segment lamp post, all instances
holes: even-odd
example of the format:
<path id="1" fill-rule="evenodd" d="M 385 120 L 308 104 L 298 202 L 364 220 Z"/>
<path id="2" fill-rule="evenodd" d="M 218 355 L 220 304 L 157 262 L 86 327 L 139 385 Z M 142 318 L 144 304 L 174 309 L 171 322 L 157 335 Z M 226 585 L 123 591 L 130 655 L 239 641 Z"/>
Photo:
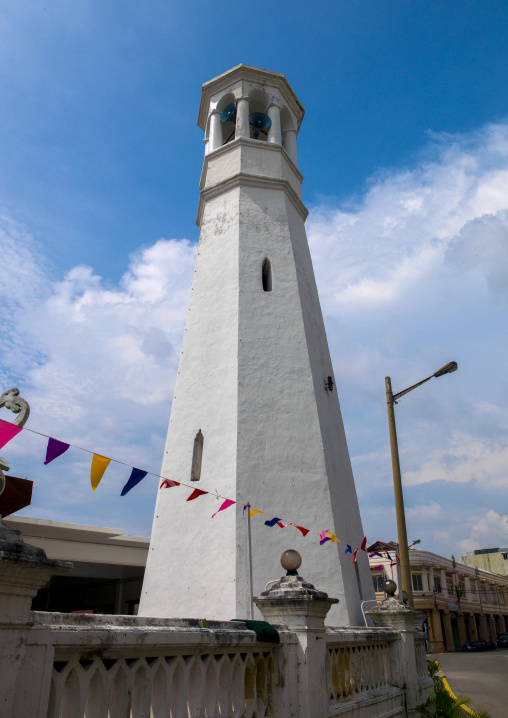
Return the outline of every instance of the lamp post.
<path id="1" fill-rule="evenodd" d="M 407 535 L 399 457 L 394 410 L 394 405 L 401 397 L 435 377 L 439 377 L 456 371 L 458 367 L 457 362 L 450 362 L 425 379 L 394 395 L 392 391 L 390 376 L 385 378 L 388 417 L 395 501 L 400 565 L 402 588 L 409 595 L 408 604 L 414 608 Z"/>

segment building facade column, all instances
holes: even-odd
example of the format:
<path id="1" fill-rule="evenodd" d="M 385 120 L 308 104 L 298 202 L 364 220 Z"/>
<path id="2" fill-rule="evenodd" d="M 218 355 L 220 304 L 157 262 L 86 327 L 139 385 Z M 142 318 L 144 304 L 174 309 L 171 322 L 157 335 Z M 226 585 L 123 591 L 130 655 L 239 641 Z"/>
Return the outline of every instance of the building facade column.
<path id="1" fill-rule="evenodd" d="M 455 650 L 455 648 L 451 618 L 449 612 L 443 612 L 443 623 L 445 635 L 444 637 L 447 651 L 450 652 Z"/>
<path id="2" fill-rule="evenodd" d="M 489 615 L 487 619 L 488 622 L 489 638 L 488 640 L 495 642 L 497 641 L 497 634 L 494 616 L 493 615 Z"/>
<path id="3" fill-rule="evenodd" d="M 217 110 L 213 110 L 210 117 L 210 125 L 209 140 L 206 147 L 207 155 L 222 146 L 222 128 L 220 120 L 220 114 Z"/>
<path id="4" fill-rule="evenodd" d="M 249 101 L 247 97 L 242 97 L 237 100 L 236 115 L 236 119 L 235 140 L 241 137 L 250 138 L 249 115 Z"/>
<path id="5" fill-rule="evenodd" d="M 281 123 L 280 116 L 280 109 L 278 105 L 272 104 L 268 107 L 267 114 L 271 121 L 271 124 L 268 130 L 268 142 L 281 145 L 282 143 Z"/>
<path id="6" fill-rule="evenodd" d="M 293 129 L 289 130 L 284 130 L 284 140 L 283 144 L 286 151 L 293 163 L 298 167 L 297 145 L 296 136 L 296 130 Z"/>
<path id="7" fill-rule="evenodd" d="M 476 619 L 474 613 L 468 615 L 468 628 L 471 642 L 472 641 L 478 640 L 478 628 L 476 624 Z"/>
<path id="8" fill-rule="evenodd" d="M 463 614 L 457 614 L 457 622 L 460 642 L 461 646 L 467 642 L 467 636 L 465 622 L 465 618 Z"/>
<path id="9" fill-rule="evenodd" d="M 429 651 L 432 653 L 440 653 L 444 651 L 444 641 L 442 629 L 440 611 L 433 609 L 430 616 L 429 635 Z"/>
<path id="10" fill-rule="evenodd" d="M 506 626 L 506 622 L 505 618 L 503 614 L 500 614 L 499 617 L 499 623 L 500 633 L 505 633 L 507 630 Z"/>
<path id="11" fill-rule="evenodd" d="M 485 614 L 481 614 L 479 622 L 479 636 L 480 640 L 486 641 L 490 640 L 489 628 L 488 627 L 487 618 Z"/>

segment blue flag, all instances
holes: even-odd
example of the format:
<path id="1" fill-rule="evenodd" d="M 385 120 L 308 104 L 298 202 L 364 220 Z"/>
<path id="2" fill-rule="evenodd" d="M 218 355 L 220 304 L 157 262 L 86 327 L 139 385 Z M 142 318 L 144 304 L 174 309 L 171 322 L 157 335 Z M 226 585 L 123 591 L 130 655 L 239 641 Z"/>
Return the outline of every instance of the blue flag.
<path id="1" fill-rule="evenodd" d="M 351 545 L 347 545 L 347 547 L 345 551 L 345 554 L 350 553 L 352 554 L 352 549 Z"/>
<path id="2" fill-rule="evenodd" d="M 121 496 L 125 495 L 141 481 L 146 476 L 148 472 L 135 468 L 133 468 L 130 476 L 127 482 L 123 488 L 121 492 Z"/>
<path id="3" fill-rule="evenodd" d="M 265 525 L 272 527 L 276 525 L 281 519 L 277 517 L 274 518 L 270 520 L 266 521 L 265 520 Z"/>

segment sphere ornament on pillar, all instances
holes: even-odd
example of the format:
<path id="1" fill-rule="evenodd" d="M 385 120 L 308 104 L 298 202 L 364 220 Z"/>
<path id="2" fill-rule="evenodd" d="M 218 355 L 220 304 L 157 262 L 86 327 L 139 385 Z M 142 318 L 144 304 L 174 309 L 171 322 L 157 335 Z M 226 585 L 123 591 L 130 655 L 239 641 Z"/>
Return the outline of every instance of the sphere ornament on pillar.
<path id="1" fill-rule="evenodd" d="M 301 566 L 302 561 L 301 556 L 298 551 L 293 549 L 289 549 L 284 552 L 281 557 L 281 564 L 283 568 L 287 571 L 287 575 L 298 575 L 297 569 Z"/>
<path id="2" fill-rule="evenodd" d="M 397 588 L 397 586 L 395 582 L 391 580 L 386 580 L 383 584 L 383 591 L 390 597 L 394 595 Z"/>

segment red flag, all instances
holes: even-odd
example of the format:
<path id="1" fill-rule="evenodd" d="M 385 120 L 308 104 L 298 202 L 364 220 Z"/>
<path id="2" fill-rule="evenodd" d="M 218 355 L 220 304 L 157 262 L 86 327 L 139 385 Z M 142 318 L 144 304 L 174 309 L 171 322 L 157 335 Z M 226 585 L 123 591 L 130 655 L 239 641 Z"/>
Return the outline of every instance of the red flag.
<path id="1" fill-rule="evenodd" d="M 362 542 L 361 546 L 361 550 L 364 551 L 366 550 L 366 546 L 367 540 L 366 536 L 365 536 Z"/>
<path id="2" fill-rule="evenodd" d="M 358 547 L 356 550 L 355 548 L 353 561 L 352 563 L 354 563 L 352 564 L 356 563 L 357 559 L 358 549 L 359 551 Z"/>
<path id="3" fill-rule="evenodd" d="M 190 501 L 195 499 L 199 497 L 200 495 L 210 493 L 199 489 L 195 489 L 191 494 L 186 500 L 186 501 Z"/>
<path id="4" fill-rule="evenodd" d="M 295 525 L 296 528 L 301 532 L 304 537 L 309 533 L 309 530 L 300 526 Z"/>
<path id="5" fill-rule="evenodd" d="M 168 488 L 178 486 L 180 485 L 180 483 L 170 479 L 164 479 L 160 486 L 160 488 Z"/>

